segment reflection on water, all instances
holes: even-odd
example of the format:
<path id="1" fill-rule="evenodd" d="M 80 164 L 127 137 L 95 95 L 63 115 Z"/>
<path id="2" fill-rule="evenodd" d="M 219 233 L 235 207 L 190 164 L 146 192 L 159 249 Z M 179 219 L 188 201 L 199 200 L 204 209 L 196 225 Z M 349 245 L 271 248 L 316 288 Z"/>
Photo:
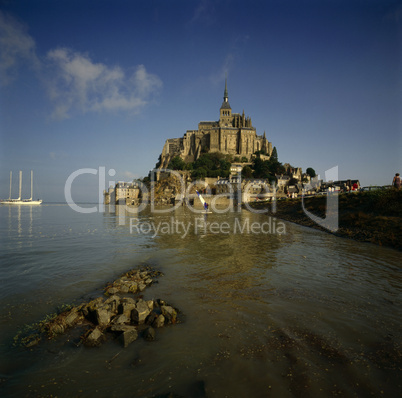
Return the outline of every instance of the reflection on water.
<path id="1" fill-rule="evenodd" d="M 123 396 L 146 397 L 173 392 L 182 396 L 234 397 L 299 396 L 395 396 L 400 392 L 401 346 L 401 300 L 402 282 L 399 264 L 400 252 L 338 238 L 329 234 L 286 223 L 286 234 L 236 233 L 233 226 L 266 222 L 269 215 L 261 215 L 248 212 L 200 215 L 183 208 L 165 214 L 127 213 L 111 208 L 104 214 L 79 215 L 66 207 L 44 206 L 39 213 L 0 208 L 2 245 L 0 249 L 1 267 L 0 304 L 4 310 L 0 320 L 3 335 L 1 347 L 0 386 L 7 396 Z M 155 342 L 137 341 L 124 350 L 112 340 L 100 349 L 76 348 L 74 338 L 43 342 L 31 351 L 12 347 L 12 336 L 26 323 L 36 321 L 66 302 L 78 301 L 100 291 L 103 285 L 125 271 L 143 264 L 149 264 L 165 272 L 159 283 L 144 291 L 146 299 L 161 297 L 180 309 L 183 323 L 158 331 Z M 213 233 L 212 223 L 228 223 L 230 233 Z M 185 235 L 178 228 L 179 223 L 190 227 Z"/>

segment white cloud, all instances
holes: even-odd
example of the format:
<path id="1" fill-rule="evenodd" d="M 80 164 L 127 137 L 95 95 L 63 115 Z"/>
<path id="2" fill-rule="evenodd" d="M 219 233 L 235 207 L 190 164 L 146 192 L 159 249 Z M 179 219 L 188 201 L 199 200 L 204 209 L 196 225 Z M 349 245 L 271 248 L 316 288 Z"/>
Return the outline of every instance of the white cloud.
<path id="1" fill-rule="evenodd" d="M 48 52 L 47 56 L 49 72 L 47 79 L 48 94 L 55 104 L 54 118 L 67 118 L 72 113 L 78 111 L 84 113 L 95 111 L 117 111 L 122 110 L 137 113 L 162 86 L 162 81 L 155 75 L 148 73 L 143 65 L 138 66 L 131 76 L 118 66 L 110 67 L 101 63 L 94 63 L 87 54 L 83 54 L 64 48 L 59 48 Z"/>
<path id="2" fill-rule="evenodd" d="M 8 84 L 16 78 L 18 69 L 23 62 L 34 68 L 39 68 L 40 64 L 35 51 L 35 41 L 26 31 L 26 27 L 9 15 L 1 11 L 0 12 L 0 83 L 4 85 Z"/>
<path id="3" fill-rule="evenodd" d="M 108 111 L 122 111 L 134 113 L 138 113 L 161 88 L 163 83 L 158 76 L 148 73 L 144 65 L 140 65 L 129 72 L 118 66 L 111 67 L 101 63 L 93 62 L 87 54 L 83 54 L 66 48 L 59 48 L 50 50 L 45 58 L 39 59 L 36 53 L 36 47 L 35 40 L 28 34 L 25 26 L 12 17 L 0 11 L 0 85 L 10 84 L 17 76 L 19 67 L 25 63 L 34 68 L 45 85 L 50 99 L 54 107 L 51 118 L 62 119 L 67 118 L 77 112 L 82 113 Z"/>

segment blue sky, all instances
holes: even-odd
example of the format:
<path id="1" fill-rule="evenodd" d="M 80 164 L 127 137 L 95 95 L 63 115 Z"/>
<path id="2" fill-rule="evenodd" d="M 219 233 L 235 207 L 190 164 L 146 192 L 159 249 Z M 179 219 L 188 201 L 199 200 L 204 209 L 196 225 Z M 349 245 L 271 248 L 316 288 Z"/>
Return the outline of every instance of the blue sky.
<path id="1" fill-rule="evenodd" d="M 234 112 L 242 112 L 251 117 L 258 134 L 265 134 L 277 149 L 280 162 L 303 168 L 312 167 L 322 176 L 332 167 L 338 166 L 340 179 L 357 178 L 363 185 L 390 184 L 395 171 L 402 173 L 402 97 L 402 7 L 400 1 L 329 1 L 212 1 L 0 0 L 0 197 L 8 198 L 10 169 L 14 174 L 13 197 L 17 196 L 17 172 L 23 170 L 25 196 L 29 196 L 29 170 L 34 169 L 34 193 L 48 202 L 64 200 L 64 186 L 69 175 L 80 168 L 115 170 L 116 174 L 108 179 L 126 181 L 147 175 L 154 166 L 167 138 L 181 137 L 187 129 L 196 129 L 200 120 L 218 120 L 226 72 L 228 77 L 229 101 Z M 99 183 L 96 174 L 79 176 L 73 183 L 73 200 L 97 202 Z"/>

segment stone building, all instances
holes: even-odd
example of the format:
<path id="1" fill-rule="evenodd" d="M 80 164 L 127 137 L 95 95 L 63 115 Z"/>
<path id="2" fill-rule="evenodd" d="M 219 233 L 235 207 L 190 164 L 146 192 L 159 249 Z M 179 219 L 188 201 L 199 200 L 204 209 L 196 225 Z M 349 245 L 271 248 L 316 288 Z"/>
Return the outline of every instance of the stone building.
<path id="1" fill-rule="evenodd" d="M 225 83 L 223 101 L 219 111 L 219 121 L 201 121 L 198 125 L 198 130 L 187 130 L 182 138 L 174 138 L 166 140 L 161 156 L 161 162 L 160 167 L 166 168 L 173 157 L 179 156 L 186 162 L 193 162 L 200 156 L 202 152 L 218 152 L 235 156 L 245 157 L 249 160 L 256 151 L 264 151 L 269 157 L 272 152 L 272 144 L 267 139 L 264 131 L 264 135 L 257 135 L 256 128 L 252 126 L 252 122 L 250 117 L 246 117 L 244 113 L 233 113 L 228 100 L 227 80 Z"/>
<path id="2" fill-rule="evenodd" d="M 283 193 L 285 192 L 285 188 L 288 184 L 290 180 L 291 177 L 288 175 L 276 175 L 277 185 L 277 189 L 278 193 Z"/>
<path id="3" fill-rule="evenodd" d="M 141 190 L 138 181 L 134 181 L 130 183 L 126 182 L 119 182 L 112 186 L 107 190 L 104 191 L 104 204 L 124 204 L 131 205 L 138 204 L 141 194 Z"/>
<path id="4" fill-rule="evenodd" d="M 302 172 L 302 168 L 298 167 L 292 167 L 289 163 L 285 163 L 284 166 L 285 169 L 287 174 L 288 175 L 292 178 L 294 178 L 300 181 L 302 181 L 303 174 Z"/>

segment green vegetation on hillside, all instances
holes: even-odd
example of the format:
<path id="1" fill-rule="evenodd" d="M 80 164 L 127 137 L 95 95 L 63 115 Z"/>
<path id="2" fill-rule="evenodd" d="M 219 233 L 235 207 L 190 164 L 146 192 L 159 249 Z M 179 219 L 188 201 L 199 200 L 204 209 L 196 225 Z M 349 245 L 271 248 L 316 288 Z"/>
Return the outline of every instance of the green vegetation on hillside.
<path id="1" fill-rule="evenodd" d="M 230 167 L 233 160 L 231 156 L 216 152 L 212 153 L 203 153 L 195 162 L 185 163 L 179 156 L 173 157 L 168 166 L 169 169 L 178 170 L 187 170 L 191 171 L 191 177 L 195 179 L 202 179 L 208 177 L 214 178 L 219 177 L 227 178 L 230 173 Z"/>
<path id="2" fill-rule="evenodd" d="M 230 169 L 231 163 L 250 163 L 246 157 L 234 157 L 231 155 L 225 155 L 219 152 L 208 153 L 203 153 L 195 162 L 187 163 L 179 156 L 174 157 L 169 161 L 168 169 L 177 170 L 186 170 L 191 171 L 191 177 L 194 179 L 203 179 L 207 177 L 214 178 L 220 177 L 227 178 L 230 174 Z M 287 171 L 281 162 L 278 161 L 278 155 L 276 147 L 274 147 L 270 157 L 267 159 L 267 154 L 263 151 L 259 151 L 255 152 L 250 164 L 244 165 L 242 172 L 242 178 L 254 178 L 267 179 L 271 183 L 276 181 L 276 175 L 286 175 Z M 308 168 L 308 174 L 312 177 L 316 176 L 313 168 Z M 160 166 L 160 158 L 159 161 L 156 167 Z"/>
<path id="3" fill-rule="evenodd" d="M 281 174 L 285 174 L 286 171 L 284 166 L 278 160 L 278 156 L 276 148 L 274 146 L 271 156 L 268 160 L 263 160 L 260 155 L 264 155 L 264 152 L 260 151 L 256 152 L 256 156 L 253 160 L 251 168 L 253 170 L 252 175 L 255 179 L 256 178 L 268 179 L 270 183 L 277 180 L 276 179 L 275 175 Z M 243 170 L 243 175 L 245 178 L 249 178 L 250 170 Z"/>
<path id="4" fill-rule="evenodd" d="M 175 170 L 186 170 L 187 165 L 184 161 L 180 156 L 175 156 L 177 157 L 171 158 L 173 159 L 169 162 L 168 169 Z"/>
<path id="5" fill-rule="evenodd" d="M 267 179 L 271 182 L 276 180 L 275 175 L 278 174 L 285 174 L 286 171 L 283 165 L 279 161 L 272 157 L 268 160 L 262 160 L 258 155 L 253 161 L 252 167 L 253 171 L 253 178 L 260 178 Z"/>
<path id="6" fill-rule="evenodd" d="M 206 177 L 210 177 L 214 178 L 219 177 L 227 178 L 230 174 L 231 160 L 232 160 L 230 156 L 216 152 L 214 153 L 205 153 L 200 156 L 196 161 L 192 163 L 192 172 L 191 174 L 192 178 L 202 179 Z"/>
<path id="7" fill-rule="evenodd" d="M 223 154 L 218 152 L 212 153 L 202 153 L 200 157 L 194 162 L 190 163 L 186 163 L 178 156 L 174 157 L 170 162 L 168 168 L 175 170 L 190 170 L 192 179 L 202 179 L 206 177 L 214 178 L 219 177 L 226 178 L 229 176 L 231 163 L 246 163 L 248 160 L 244 157 L 241 158 Z M 284 166 L 279 162 L 276 148 L 274 147 L 271 157 L 267 160 L 263 160 L 262 156 L 267 154 L 263 151 L 256 151 L 250 165 L 243 166 L 242 176 L 245 178 L 258 178 L 267 179 L 271 182 L 276 181 L 275 174 L 286 174 Z"/>

